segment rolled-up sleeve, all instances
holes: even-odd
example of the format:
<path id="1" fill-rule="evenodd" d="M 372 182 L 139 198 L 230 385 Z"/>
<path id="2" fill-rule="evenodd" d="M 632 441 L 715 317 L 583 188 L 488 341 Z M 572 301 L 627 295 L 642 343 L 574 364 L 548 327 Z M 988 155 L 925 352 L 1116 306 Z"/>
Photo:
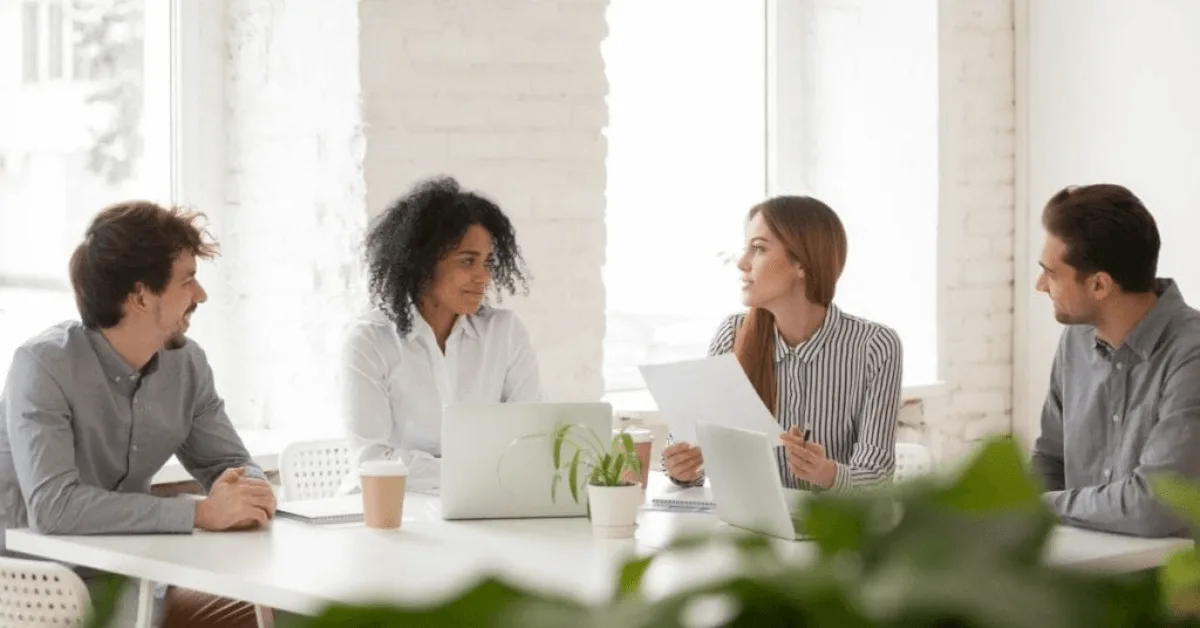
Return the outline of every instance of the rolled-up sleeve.
<path id="1" fill-rule="evenodd" d="M 894 473 L 896 433 L 902 386 L 902 343 L 897 333 L 889 328 L 884 328 L 869 343 L 868 354 L 871 365 L 867 380 L 862 413 L 859 420 L 857 441 L 853 445 L 850 460 L 846 463 L 838 462 L 832 490 L 838 491 L 870 486 L 889 480 Z"/>
<path id="2" fill-rule="evenodd" d="M 195 501 L 187 498 L 162 498 L 144 494 L 117 493 L 82 483 L 76 465 L 71 409 L 60 384 L 36 357 L 23 348 L 17 351 L 10 369 L 6 386 L 5 413 L 17 479 L 24 496 L 31 526 L 36 532 L 50 534 L 178 533 L 190 533 L 194 528 Z"/>

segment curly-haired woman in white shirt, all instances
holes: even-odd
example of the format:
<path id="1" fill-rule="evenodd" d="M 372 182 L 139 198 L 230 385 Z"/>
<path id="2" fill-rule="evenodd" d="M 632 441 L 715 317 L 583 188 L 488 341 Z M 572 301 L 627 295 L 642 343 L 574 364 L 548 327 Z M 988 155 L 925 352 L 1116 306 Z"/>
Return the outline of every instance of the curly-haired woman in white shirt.
<path id="1" fill-rule="evenodd" d="M 419 183 L 410 193 L 396 201 L 372 224 L 365 243 L 373 310 L 354 324 L 346 340 L 343 355 L 343 412 L 347 436 L 356 462 L 401 458 L 409 467 L 409 486 L 417 490 L 437 487 L 439 475 L 442 406 L 454 402 L 521 402 L 541 400 L 537 360 L 526 329 L 513 312 L 487 305 L 486 296 L 493 287 L 498 297 L 527 289 L 526 272 L 512 224 L 497 205 L 483 196 L 462 189 L 453 178 L 439 178 Z M 358 487 L 356 473 L 342 486 L 345 491 Z"/>

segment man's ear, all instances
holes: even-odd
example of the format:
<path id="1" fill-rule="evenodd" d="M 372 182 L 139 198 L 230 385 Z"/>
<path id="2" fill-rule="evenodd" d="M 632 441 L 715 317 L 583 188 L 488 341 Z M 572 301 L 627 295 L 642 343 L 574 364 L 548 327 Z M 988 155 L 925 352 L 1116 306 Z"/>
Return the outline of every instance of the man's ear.
<path id="1" fill-rule="evenodd" d="M 127 311 L 144 311 L 150 309 L 150 297 L 152 293 L 144 283 L 140 282 L 135 284 L 133 291 L 127 297 L 125 303 Z"/>
<path id="2" fill-rule="evenodd" d="M 1116 292 L 1118 287 L 1111 275 L 1104 271 L 1100 271 L 1095 273 L 1086 280 L 1087 287 L 1093 298 L 1100 299 L 1104 298 Z"/>

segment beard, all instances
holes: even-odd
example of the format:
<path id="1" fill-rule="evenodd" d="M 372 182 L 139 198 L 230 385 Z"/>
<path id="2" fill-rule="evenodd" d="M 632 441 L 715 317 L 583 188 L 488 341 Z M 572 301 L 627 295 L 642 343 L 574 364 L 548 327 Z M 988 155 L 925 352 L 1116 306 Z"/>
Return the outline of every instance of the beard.
<path id="1" fill-rule="evenodd" d="M 164 344 L 164 347 L 168 350 L 177 350 L 182 348 L 187 345 L 188 339 L 184 330 L 177 330 L 172 332 Z M 183 326 L 187 326 L 186 322 L 188 318 L 197 308 L 198 305 L 194 304 L 185 312 Z"/>
<path id="2" fill-rule="evenodd" d="M 182 332 L 175 332 L 168 338 L 164 345 L 167 350 L 177 350 L 182 348 L 187 345 L 188 340 L 187 336 Z"/>

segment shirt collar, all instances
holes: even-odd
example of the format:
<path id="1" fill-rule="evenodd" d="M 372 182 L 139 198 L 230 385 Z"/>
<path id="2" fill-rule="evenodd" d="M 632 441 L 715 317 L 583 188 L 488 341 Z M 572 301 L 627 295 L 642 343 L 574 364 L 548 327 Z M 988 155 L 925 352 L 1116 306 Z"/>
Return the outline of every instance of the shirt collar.
<path id="1" fill-rule="evenodd" d="M 789 348 L 776 326 L 775 331 L 775 356 L 776 362 L 781 362 L 791 354 L 802 362 L 808 362 L 817 355 L 828 340 L 836 331 L 844 316 L 837 307 L 831 304 L 827 308 L 825 319 L 809 339 L 793 347 Z"/>
<path id="2" fill-rule="evenodd" d="M 105 376 L 115 382 L 132 382 L 152 373 L 158 368 L 159 354 L 155 354 L 140 371 L 136 370 L 125 361 L 102 333 L 97 330 L 85 328 L 85 334 L 97 356 Z"/>
<path id="3" fill-rule="evenodd" d="M 480 337 L 478 317 L 480 313 L 484 312 L 487 306 L 483 306 L 478 313 L 471 315 L 465 315 L 459 316 L 451 330 L 449 338 L 460 332 L 467 337 L 476 339 Z M 430 339 L 435 338 L 432 328 L 416 308 L 412 306 L 411 311 L 412 330 L 409 335 L 420 335 Z"/>
<path id="4" fill-rule="evenodd" d="M 1157 301 L 1151 309 L 1134 327 L 1122 342 L 1144 360 L 1149 358 L 1171 319 L 1182 308 L 1187 307 L 1176 282 L 1168 277 L 1155 280 L 1154 290 L 1158 297 Z"/>

